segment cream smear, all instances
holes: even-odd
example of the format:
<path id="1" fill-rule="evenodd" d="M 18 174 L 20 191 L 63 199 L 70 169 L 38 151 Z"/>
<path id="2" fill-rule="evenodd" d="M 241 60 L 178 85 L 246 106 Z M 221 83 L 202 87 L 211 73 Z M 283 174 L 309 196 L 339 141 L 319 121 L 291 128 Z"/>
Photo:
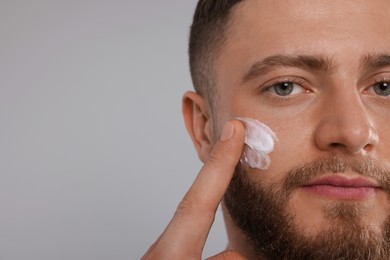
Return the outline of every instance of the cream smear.
<path id="1" fill-rule="evenodd" d="M 237 119 L 244 123 L 245 127 L 245 145 L 243 153 L 241 158 L 241 162 L 246 163 L 252 168 L 264 170 L 268 169 L 271 162 L 268 154 L 273 151 L 275 143 L 277 140 L 275 133 L 266 125 L 254 119 L 237 117 Z"/>

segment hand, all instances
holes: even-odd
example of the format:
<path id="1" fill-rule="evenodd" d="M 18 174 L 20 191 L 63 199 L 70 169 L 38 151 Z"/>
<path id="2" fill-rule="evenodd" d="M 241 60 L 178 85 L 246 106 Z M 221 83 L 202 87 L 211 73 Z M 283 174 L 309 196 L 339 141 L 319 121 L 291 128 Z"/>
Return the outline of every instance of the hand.
<path id="1" fill-rule="evenodd" d="M 224 194 L 228 187 L 241 154 L 244 143 L 244 127 L 240 121 L 233 120 L 225 123 L 220 139 L 215 145 L 208 160 L 202 168 L 194 182 L 179 205 L 174 216 L 163 233 L 153 245 L 149 249 L 142 258 L 143 260 L 152 259 L 201 259 L 203 249 L 210 229 L 215 218 L 215 214 L 219 204 L 222 199 Z M 209 259 L 246 259 L 233 251 L 225 251 Z"/>

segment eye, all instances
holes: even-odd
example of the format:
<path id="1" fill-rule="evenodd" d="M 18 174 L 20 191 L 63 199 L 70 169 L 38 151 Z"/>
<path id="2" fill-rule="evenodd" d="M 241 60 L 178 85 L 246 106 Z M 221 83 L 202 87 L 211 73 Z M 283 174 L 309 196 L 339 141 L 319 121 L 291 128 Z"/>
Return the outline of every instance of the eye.
<path id="1" fill-rule="evenodd" d="M 268 88 L 269 91 L 277 95 L 282 96 L 294 95 L 295 94 L 302 93 L 304 90 L 305 89 L 298 84 L 293 82 L 281 82 L 279 83 L 274 84 Z"/>
<path id="2" fill-rule="evenodd" d="M 379 82 L 373 85 L 373 90 L 377 95 L 384 96 L 389 96 L 390 94 L 390 82 L 386 82 L 384 80 L 383 82 Z"/>

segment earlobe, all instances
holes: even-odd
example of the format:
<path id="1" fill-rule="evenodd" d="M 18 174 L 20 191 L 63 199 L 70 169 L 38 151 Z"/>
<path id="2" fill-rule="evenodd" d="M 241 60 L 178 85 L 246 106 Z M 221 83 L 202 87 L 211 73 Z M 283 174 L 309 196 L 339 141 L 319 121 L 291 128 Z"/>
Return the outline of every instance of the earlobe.
<path id="1" fill-rule="evenodd" d="M 208 104 L 205 99 L 195 92 L 190 91 L 185 93 L 183 97 L 182 108 L 183 115 L 185 122 L 186 128 L 190 135 L 199 157 L 202 162 L 204 162 L 207 160 L 212 144 L 212 121 L 211 123 L 212 118 L 210 114 L 210 109 Z"/>

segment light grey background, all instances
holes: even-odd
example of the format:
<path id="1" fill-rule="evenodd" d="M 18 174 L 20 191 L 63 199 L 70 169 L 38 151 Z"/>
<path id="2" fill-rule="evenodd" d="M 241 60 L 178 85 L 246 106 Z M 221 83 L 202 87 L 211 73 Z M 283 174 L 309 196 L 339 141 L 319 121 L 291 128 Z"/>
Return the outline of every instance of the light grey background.
<path id="1" fill-rule="evenodd" d="M 196 175 L 201 166 L 185 129 L 181 113 L 181 96 L 187 90 L 192 89 L 188 68 L 187 47 L 188 30 L 196 4 L 195 0 L 110 1 L 88 0 L 59 1 L 39 0 L 32 1 L 0 0 L 0 260 L 138 259 L 163 230 L 171 218 L 176 206 Z M 222 250 L 227 242 L 220 213 L 207 245 L 204 256 L 209 256 Z"/>

